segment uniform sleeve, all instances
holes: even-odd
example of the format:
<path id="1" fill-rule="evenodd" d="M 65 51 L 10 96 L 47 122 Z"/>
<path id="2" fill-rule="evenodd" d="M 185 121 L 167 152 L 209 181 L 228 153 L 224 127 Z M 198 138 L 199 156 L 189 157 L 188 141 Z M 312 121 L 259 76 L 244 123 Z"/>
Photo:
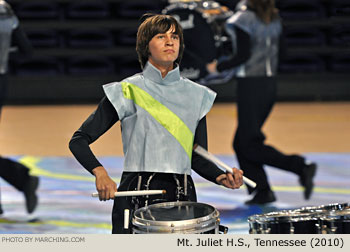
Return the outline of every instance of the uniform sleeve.
<path id="1" fill-rule="evenodd" d="M 103 86 L 104 91 L 106 95 L 106 96 L 117 112 L 119 117 L 119 120 L 123 120 L 126 117 L 135 112 L 135 109 L 133 101 L 124 97 L 123 92 L 123 88 L 122 83 L 124 82 L 116 82 L 104 85 Z"/>
<path id="2" fill-rule="evenodd" d="M 202 86 L 202 87 L 204 90 L 202 100 L 199 117 L 200 120 L 209 112 L 213 105 L 214 101 L 216 97 L 216 93 L 210 89 L 206 87 Z"/>
<path id="3" fill-rule="evenodd" d="M 13 31 L 12 37 L 14 45 L 18 47 L 20 53 L 29 56 L 33 53 L 33 48 L 29 40 L 26 35 L 22 29 L 20 25 Z"/>
<path id="4" fill-rule="evenodd" d="M 193 150 L 192 157 L 192 169 L 201 176 L 209 181 L 210 181 L 217 184 L 216 179 L 219 175 L 225 173 L 214 164 L 196 153 Z M 203 117 L 200 121 L 197 127 L 194 140 L 194 143 L 199 145 L 205 149 L 207 149 L 207 134 L 206 117 Z"/>
<path id="5" fill-rule="evenodd" d="M 91 173 L 94 168 L 101 165 L 91 150 L 89 145 L 95 141 L 116 123 L 119 119 L 118 115 L 112 105 L 106 97 L 104 97 L 99 104 L 97 108 L 87 119 L 81 126 L 73 135 L 69 143 L 69 147 L 72 153 L 81 165 L 87 170 Z"/>

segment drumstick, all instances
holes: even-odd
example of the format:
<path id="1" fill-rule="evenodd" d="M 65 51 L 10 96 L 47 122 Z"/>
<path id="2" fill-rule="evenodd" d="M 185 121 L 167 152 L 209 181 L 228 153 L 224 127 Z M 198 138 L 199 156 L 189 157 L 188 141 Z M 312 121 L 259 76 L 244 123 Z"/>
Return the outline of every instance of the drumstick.
<path id="1" fill-rule="evenodd" d="M 150 195 L 165 194 L 166 192 L 166 190 L 141 190 L 139 191 L 121 191 L 115 192 L 114 196 L 116 197 L 129 196 L 139 196 Z M 95 193 L 92 193 L 92 197 L 99 197 L 99 195 L 96 191 Z"/>
<path id="2" fill-rule="evenodd" d="M 233 173 L 232 168 L 220 160 L 203 148 L 201 146 L 197 145 L 194 149 L 195 152 L 205 158 L 210 161 L 227 170 L 228 172 Z M 253 181 L 243 176 L 243 181 L 250 186 L 254 188 L 256 187 L 256 183 Z"/>

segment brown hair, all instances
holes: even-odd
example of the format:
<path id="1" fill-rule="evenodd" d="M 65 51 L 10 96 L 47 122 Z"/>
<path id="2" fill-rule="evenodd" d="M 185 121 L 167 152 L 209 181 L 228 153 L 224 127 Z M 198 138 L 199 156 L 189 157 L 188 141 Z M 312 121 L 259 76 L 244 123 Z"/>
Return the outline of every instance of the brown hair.
<path id="1" fill-rule="evenodd" d="M 249 6 L 254 9 L 257 15 L 263 22 L 267 24 L 279 17 L 278 10 L 275 6 L 275 0 L 248 0 L 248 6 Z"/>
<path id="2" fill-rule="evenodd" d="M 141 67 L 143 69 L 147 61 L 150 54 L 149 49 L 149 43 L 155 35 L 161 33 L 165 33 L 172 27 L 176 28 L 175 29 L 174 33 L 178 35 L 180 39 L 180 45 L 178 58 L 175 61 L 175 63 L 180 64 L 184 49 L 184 45 L 183 32 L 182 28 L 175 18 L 169 15 L 148 14 L 144 14 L 141 19 L 142 22 L 138 29 L 136 45 L 136 49 Z"/>

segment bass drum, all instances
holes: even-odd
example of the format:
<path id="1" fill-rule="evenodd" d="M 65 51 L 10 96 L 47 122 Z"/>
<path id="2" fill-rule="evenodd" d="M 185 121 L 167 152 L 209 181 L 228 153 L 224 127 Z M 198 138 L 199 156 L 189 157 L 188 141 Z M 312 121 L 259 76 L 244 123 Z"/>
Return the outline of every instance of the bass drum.
<path id="1" fill-rule="evenodd" d="M 133 227 L 133 233 L 137 234 L 158 233 L 172 233 L 195 234 L 207 234 L 211 233 L 215 234 L 219 234 L 219 212 L 212 206 L 202 203 L 182 201 L 178 202 L 169 202 L 153 204 L 139 209 L 134 212 L 132 223 Z"/>
<path id="2" fill-rule="evenodd" d="M 231 44 L 228 40 L 228 36 L 225 35 L 224 27 L 225 21 L 234 13 L 227 8 L 214 1 L 180 1 L 170 5 L 163 10 L 162 13 L 173 16 L 177 19 L 183 28 L 184 36 L 185 49 L 180 68 L 181 72 L 183 76 L 193 80 L 197 80 L 207 75 L 206 64 L 211 62 L 222 54 L 223 44 Z"/>

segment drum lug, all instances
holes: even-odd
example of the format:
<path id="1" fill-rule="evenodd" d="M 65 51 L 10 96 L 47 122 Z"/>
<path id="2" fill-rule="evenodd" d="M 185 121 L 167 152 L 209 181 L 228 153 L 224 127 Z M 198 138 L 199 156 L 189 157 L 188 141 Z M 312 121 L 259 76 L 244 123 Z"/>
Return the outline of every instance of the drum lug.
<path id="1" fill-rule="evenodd" d="M 332 222 L 330 227 L 326 226 L 328 225 L 323 225 L 323 232 L 321 233 L 328 234 L 335 234 L 337 230 L 337 227 L 333 225 L 333 224 Z"/>
<path id="2" fill-rule="evenodd" d="M 293 228 L 292 226 L 290 229 L 290 234 L 294 234 L 295 230 L 294 226 Z"/>
<path id="3" fill-rule="evenodd" d="M 323 232 L 322 233 L 323 227 L 323 226 L 317 223 L 315 224 L 317 231 L 318 234 L 322 234 Z"/>
<path id="4" fill-rule="evenodd" d="M 254 229 L 250 229 L 249 232 L 249 234 L 258 234 L 258 232 Z"/>
<path id="5" fill-rule="evenodd" d="M 219 233 L 222 232 L 220 233 L 227 234 L 228 232 L 228 227 L 221 225 L 219 225 Z M 219 224 L 218 222 L 217 224 Z"/>
<path id="6" fill-rule="evenodd" d="M 262 228 L 257 229 L 259 230 L 259 234 L 270 234 L 271 230 L 271 228 L 266 228 L 264 229 Z"/>
<path id="7" fill-rule="evenodd" d="M 294 234 L 295 233 L 295 229 L 293 225 L 292 224 L 291 222 L 290 227 L 290 234 Z"/>
<path id="8" fill-rule="evenodd" d="M 337 227 L 331 227 L 330 230 L 331 230 L 331 234 L 335 234 L 337 229 Z"/>

